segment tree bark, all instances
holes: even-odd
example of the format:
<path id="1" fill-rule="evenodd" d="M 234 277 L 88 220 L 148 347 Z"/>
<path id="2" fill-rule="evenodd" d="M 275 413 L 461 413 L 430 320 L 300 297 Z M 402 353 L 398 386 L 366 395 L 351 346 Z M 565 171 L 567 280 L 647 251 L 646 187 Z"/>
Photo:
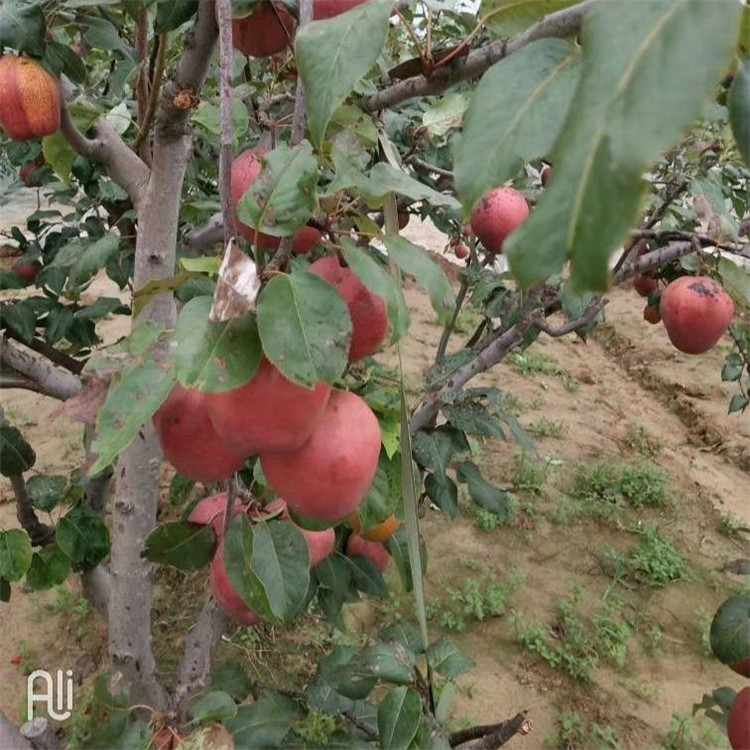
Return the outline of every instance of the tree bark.
<path id="1" fill-rule="evenodd" d="M 1 710 L 0 713 L 0 747 L 3 750 L 34 750 L 32 744 L 22 736 L 16 727 L 5 715 Z"/>
<path id="2" fill-rule="evenodd" d="M 131 699 L 159 710 L 166 709 L 167 697 L 159 676 L 151 645 L 151 564 L 141 556 L 147 535 L 155 528 L 162 453 L 153 426 L 150 422 L 122 455 L 115 471 L 116 491 L 112 517 L 111 589 L 108 610 L 110 659 L 129 683 Z M 217 33 L 212 0 L 201 0 L 193 32 L 173 82 L 164 87 L 156 120 L 152 168 L 139 200 L 134 285 L 136 292 L 150 281 L 167 278 L 174 273 L 179 212 L 183 181 L 192 150 L 192 140 L 189 127 L 189 109 L 182 106 L 178 94 L 188 91 L 194 97 L 200 89 L 207 72 Z M 150 300 L 133 324 L 148 319 L 168 328 L 175 322 L 175 303 L 172 294 L 161 294 Z M 166 357 L 166 351 L 156 352 L 157 357 Z"/>

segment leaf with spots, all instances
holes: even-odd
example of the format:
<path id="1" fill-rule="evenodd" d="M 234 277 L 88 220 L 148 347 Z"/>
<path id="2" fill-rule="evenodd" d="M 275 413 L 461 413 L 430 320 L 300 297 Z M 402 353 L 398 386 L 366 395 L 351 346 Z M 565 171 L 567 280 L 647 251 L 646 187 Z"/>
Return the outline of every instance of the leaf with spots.
<path id="1" fill-rule="evenodd" d="M 98 414 L 96 426 L 96 437 L 92 447 L 98 458 L 88 472 L 90 476 L 95 476 L 115 461 L 134 439 L 143 425 L 150 420 L 169 395 L 175 383 L 175 374 L 173 369 L 167 369 L 151 359 L 125 370 L 123 374 L 110 388 L 106 400 Z"/>
<path id="2" fill-rule="evenodd" d="M 347 354 L 352 331 L 352 325 L 346 303 L 331 285 L 316 276 L 305 271 L 296 271 L 289 275 L 280 275 L 273 277 L 259 295 L 257 309 L 258 326 L 264 353 L 277 369 L 291 381 L 310 388 L 317 382 L 333 383 L 342 375 L 347 363 Z"/>

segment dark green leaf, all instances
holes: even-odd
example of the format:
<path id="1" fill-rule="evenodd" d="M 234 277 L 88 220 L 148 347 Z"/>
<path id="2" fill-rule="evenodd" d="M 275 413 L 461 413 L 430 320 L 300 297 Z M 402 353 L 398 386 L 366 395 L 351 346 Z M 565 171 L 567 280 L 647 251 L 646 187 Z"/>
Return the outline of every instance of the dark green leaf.
<path id="1" fill-rule="evenodd" d="M 36 591 L 48 589 L 60 584 L 66 579 L 71 567 L 71 560 L 55 543 L 43 548 L 37 553 L 33 554 L 30 567 L 27 573 L 26 582 L 31 589 Z"/>
<path id="2" fill-rule="evenodd" d="M 290 699 L 273 693 L 268 693 L 253 704 L 239 708 L 235 717 L 225 721 L 224 725 L 233 736 L 236 750 L 256 750 L 279 747 L 297 718 L 296 706 Z"/>
<path id="3" fill-rule="evenodd" d="M 18 429 L 7 424 L 0 424 L 0 472 L 3 476 L 10 477 L 21 474 L 34 466 L 36 459 L 35 452 Z"/>
<path id="4" fill-rule="evenodd" d="M 721 379 L 725 382 L 735 382 L 739 380 L 744 369 L 744 360 L 741 355 L 736 352 L 732 352 L 727 357 L 721 372 Z"/>
<path id="5" fill-rule="evenodd" d="M 81 570 L 91 570 L 109 554 L 110 548 L 110 537 L 109 530 L 103 520 L 96 512 L 85 506 L 77 506 L 67 513 L 58 523 L 56 531 L 56 543 L 60 548 L 71 560 L 75 568 Z"/>
<path id="6" fill-rule="evenodd" d="M 188 501 L 195 487 L 196 482 L 178 473 L 176 473 L 170 482 L 169 493 L 170 504 L 174 506 L 179 506 Z"/>
<path id="7" fill-rule="evenodd" d="M 738 149 L 746 165 L 750 166 L 750 57 L 741 57 L 734 79 L 728 93 L 727 101 L 730 123 Z"/>
<path id="8" fill-rule="evenodd" d="M 198 721 L 222 721 L 235 717 L 238 712 L 237 706 L 232 696 L 225 692 L 218 690 L 212 690 L 212 691 L 194 701 L 189 708 L 189 715 L 191 719 Z"/>
<path id="9" fill-rule="evenodd" d="M 409 684 L 415 679 L 414 668 L 415 664 L 413 655 L 409 650 L 399 643 L 395 644 L 380 643 L 368 648 L 362 653 L 362 658 L 366 667 L 372 675 L 380 681 L 395 684 Z"/>
<path id="10" fill-rule="evenodd" d="M 53 509 L 64 499 L 65 491 L 68 481 L 65 476 L 54 475 L 50 476 L 44 475 L 34 475 L 27 480 L 26 485 L 26 490 L 32 505 L 36 508 L 45 512 L 49 512 Z"/>
<path id="11" fill-rule="evenodd" d="M 455 454 L 468 452 L 470 448 L 465 436 L 462 432 L 449 426 L 443 425 L 428 433 L 421 431 L 413 438 L 413 453 L 416 460 L 421 466 L 432 471 L 435 475 L 445 475 Z"/>
<path id="12" fill-rule="evenodd" d="M 299 29 L 295 41 L 295 56 L 298 68 L 306 89 L 308 104 L 308 125 L 315 146 L 321 146 L 327 126 L 333 114 L 352 90 L 357 81 L 367 73 L 376 61 L 385 43 L 392 6 L 392 0 L 375 0 L 363 4 L 334 18 L 308 24 Z"/>
<path id="13" fill-rule="evenodd" d="M 498 419 L 482 404 L 465 398 L 452 404 L 444 404 L 442 410 L 446 418 L 453 427 L 465 433 L 482 437 L 493 437 L 504 438 L 504 433 Z"/>
<path id="14" fill-rule="evenodd" d="M 210 563 L 216 550 L 216 538 L 211 525 L 198 525 L 184 521 L 162 523 L 148 535 L 145 544 L 145 556 L 153 562 L 169 565 L 184 571 L 191 571 L 196 570 Z"/>
<path id="15" fill-rule="evenodd" d="M 9 602 L 11 595 L 11 589 L 10 582 L 0 576 L 0 602 L 5 603 Z"/>
<path id="16" fill-rule="evenodd" d="M 173 356 L 177 380 L 185 387 L 198 388 L 205 392 L 216 392 L 234 389 L 247 383 L 257 372 L 261 356 L 260 344 L 255 320 L 252 315 L 222 323 L 212 323 L 208 317 L 212 302 L 211 297 L 202 296 L 191 299 L 183 308 L 175 326 L 175 346 Z"/>
<path id="17" fill-rule="evenodd" d="M 609 258 L 635 222 L 641 203 L 642 173 L 699 115 L 704 103 L 728 64 L 735 42 L 741 6 L 731 0 L 655 0 L 649 3 L 603 3 L 585 17 L 582 33 L 582 77 L 552 157 L 556 173 L 528 220 L 507 239 L 505 248 L 515 277 L 525 288 L 561 270 L 569 258 L 572 263 L 572 277 L 575 289 L 604 290 L 610 284 Z"/>
<path id="18" fill-rule="evenodd" d="M 448 476 L 444 474 L 435 474 L 429 473 L 425 478 L 425 490 L 427 495 L 434 504 L 450 519 L 454 519 L 457 513 L 458 507 L 458 492 L 456 483 Z"/>
<path id="19" fill-rule="evenodd" d="M 229 661 L 221 664 L 215 668 L 212 674 L 211 684 L 213 688 L 230 694 L 235 701 L 240 702 L 244 701 L 252 690 L 253 682 L 246 670 L 241 664 L 235 661 Z"/>
<path id="20" fill-rule="evenodd" d="M 411 624 L 404 620 L 400 619 L 379 631 L 378 638 L 384 642 L 398 642 L 407 649 L 414 655 L 422 653 L 424 648 L 420 634 Z"/>
<path id="21" fill-rule="evenodd" d="M 16 581 L 22 578 L 27 572 L 30 566 L 32 558 L 32 547 L 28 536 L 25 531 L 18 529 L 11 529 L 0 533 L 0 578 L 10 581 Z"/>
<path id="22" fill-rule="evenodd" d="M 728 413 L 731 414 L 740 411 L 744 411 L 750 401 L 747 396 L 742 393 L 737 393 L 731 398 L 728 410 Z"/>
<path id="23" fill-rule="evenodd" d="M 384 299 L 386 303 L 390 327 L 389 343 L 393 344 L 403 336 L 408 329 L 410 321 L 410 315 L 401 289 L 382 264 L 378 263 L 370 254 L 360 248 L 349 238 L 341 237 L 341 243 L 345 260 L 351 269 L 370 291 Z"/>
<path id="24" fill-rule="evenodd" d="M 73 311 L 63 305 L 58 305 L 49 312 L 47 318 L 45 326 L 45 341 L 49 344 L 55 344 L 66 335 L 73 325 L 74 319 Z"/>
<path id="25" fill-rule="evenodd" d="M 253 538 L 252 569 L 266 592 L 272 613 L 279 619 L 286 620 L 297 614 L 305 599 L 309 583 L 309 553 L 306 541 L 293 524 L 278 521 L 256 523 L 252 528 Z"/>
<path id="26" fill-rule="evenodd" d="M 26 52 L 34 55 L 42 53 L 44 49 L 45 19 L 42 7 L 39 3 L 22 0 L 5 0 L 0 6 L 0 48 L 7 47 L 22 52 Z"/>
<path id="27" fill-rule="evenodd" d="M 429 255 L 424 249 L 414 244 L 405 238 L 386 235 L 384 241 L 389 254 L 397 265 L 406 273 L 415 277 L 417 281 L 429 294 L 432 306 L 441 322 L 446 323 L 450 318 L 455 308 L 455 298 L 449 282 L 443 270 Z"/>
<path id="28" fill-rule="evenodd" d="M 318 164 L 309 142 L 304 141 L 293 149 L 281 144 L 263 158 L 262 169 L 250 188 L 239 202 L 237 213 L 240 222 L 274 236 L 286 236 L 292 234 L 307 222 L 315 208 Z"/>
<path id="29" fill-rule="evenodd" d="M 50 165 L 57 176 L 64 182 L 69 182 L 71 171 L 76 158 L 76 153 L 59 130 L 57 132 L 42 139 L 42 148 L 45 162 Z"/>
<path id="30" fill-rule="evenodd" d="M 461 137 L 456 148 L 454 163 L 455 184 L 467 214 L 485 193 L 514 177 L 525 162 L 544 156 L 552 148 L 563 126 L 580 74 L 580 50 L 569 42 L 559 39 L 542 39 L 529 45 L 492 66 L 485 74 L 473 94 L 471 104 L 465 116 Z"/>
<path id="31" fill-rule="evenodd" d="M 380 738 L 380 749 L 385 750 L 403 750 L 409 747 L 417 732 L 422 714 L 422 704 L 418 693 L 410 687 L 398 687 L 385 697 L 378 706 L 377 719 Z"/>
<path id="32" fill-rule="evenodd" d="M 13 304 L 7 305 L 0 307 L 0 326 L 8 328 L 14 332 L 23 343 L 30 343 L 33 338 L 36 325 L 36 315 L 32 307 L 25 301 L 20 301 Z"/>
<path id="33" fill-rule="evenodd" d="M 428 662 L 434 670 L 445 677 L 452 679 L 457 677 L 471 670 L 475 665 L 474 661 L 466 657 L 450 639 L 446 638 L 441 638 L 427 648 L 426 655 Z"/>
<path id="34" fill-rule="evenodd" d="M 726 258 L 720 258 L 718 266 L 718 270 L 722 285 L 727 293 L 732 297 L 734 301 L 746 308 L 750 308 L 750 275 L 744 267 L 740 266 Z"/>
<path id="35" fill-rule="evenodd" d="M 157 5 L 155 31 L 159 34 L 175 30 L 188 21 L 196 12 L 198 8 L 198 0 L 159 0 Z"/>
<path id="36" fill-rule="evenodd" d="M 487 482 L 476 465 L 470 461 L 465 461 L 458 466 L 457 473 L 458 482 L 466 483 L 471 499 L 479 506 L 503 518 L 507 518 L 509 510 L 508 506 L 509 500 L 508 493 Z"/>
<path id="37" fill-rule="evenodd" d="M 80 55 L 76 54 L 69 46 L 52 40 L 45 44 L 44 57 L 45 65 L 57 75 L 63 73 L 75 83 L 81 84 L 85 82 L 86 78 L 86 69 Z"/>
<path id="38" fill-rule="evenodd" d="M 71 268 L 67 284 L 70 289 L 77 288 L 87 283 L 116 255 L 119 249 L 119 236 L 112 234 L 108 234 L 83 249 Z"/>
<path id="39" fill-rule="evenodd" d="M 27 282 L 15 272 L 2 269 L 0 269 L 0 290 L 14 290 L 23 288 L 27 286 Z"/>
<path id="40" fill-rule="evenodd" d="M 383 579 L 382 575 L 369 558 L 361 556 L 345 557 L 350 568 L 353 582 L 357 589 L 368 595 L 383 598 L 388 598 L 388 590 Z"/>
<path id="41" fill-rule="evenodd" d="M 175 376 L 172 370 L 166 371 L 153 360 L 146 360 L 142 364 L 129 368 L 119 380 L 111 386 L 106 400 L 97 415 L 96 438 L 92 447 L 97 456 L 97 460 L 89 470 L 89 476 L 95 476 L 116 460 L 119 455 L 135 438 L 141 428 L 156 412 L 166 399 L 174 386 Z"/>
<path id="42" fill-rule="evenodd" d="M 75 317 L 79 319 L 87 319 L 98 320 L 105 317 L 111 313 L 116 312 L 124 314 L 129 309 L 121 303 L 119 299 L 110 297 L 99 297 L 93 304 L 76 312 Z"/>
<path id="43" fill-rule="evenodd" d="M 272 278 L 259 295 L 257 309 L 258 327 L 264 352 L 270 361 L 289 379 L 308 388 L 319 382 L 333 383 L 341 376 L 348 362 L 347 356 L 352 328 L 347 306 L 343 299 L 332 286 L 313 274 L 296 271 L 288 275 L 278 275 Z"/>

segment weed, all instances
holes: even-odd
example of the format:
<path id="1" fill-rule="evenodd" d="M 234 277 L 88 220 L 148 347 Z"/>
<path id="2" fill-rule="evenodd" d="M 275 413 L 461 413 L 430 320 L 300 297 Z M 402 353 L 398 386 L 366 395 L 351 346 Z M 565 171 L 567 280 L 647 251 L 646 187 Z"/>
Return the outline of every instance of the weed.
<path id="1" fill-rule="evenodd" d="M 531 434 L 538 437 L 548 437 L 561 438 L 567 433 L 568 429 L 567 425 L 559 421 L 549 420 L 543 417 L 541 417 L 527 427 L 526 431 Z"/>
<path id="2" fill-rule="evenodd" d="M 337 730 L 339 722 L 337 717 L 330 714 L 319 712 L 314 710 L 310 710 L 304 719 L 297 721 L 293 727 L 294 732 L 301 737 L 305 741 L 307 745 L 315 747 L 324 747 L 329 746 L 331 735 Z"/>
<path id="3" fill-rule="evenodd" d="M 750 533 L 750 528 L 745 521 L 728 511 L 728 513 L 722 515 L 718 525 L 718 531 L 725 536 L 732 538 L 740 537 L 744 533 Z"/>
<path id="4" fill-rule="evenodd" d="M 660 648 L 663 643 L 664 637 L 664 631 L 657 625 L 652 625 L 645 633 L 646 646 L 647 650 L 652 651 L 652 652 Z"/>
<path id="5" fill-rule="evenodd" d="M 652 436 L 646 427 L 633 425 L 628 423 L 626 440 L 629 447 L 640 454 L 645 457 L 652 457 L 660 453 L 663 447 L 660 441 Z"/>
<path id="6" fill-rule="evenodd" d="M 574 377 L 566 370 L 558 365 L 552 358 L 542 353 L 527 350 L 523 352 L 513 352 L 505 359 L 520 375 L 527 376 L 539 374 L 553 376 L 559 378 L 566 390 L 573 392 L 577 390 L 578 384 Z"/>
<path id="7" fill-rule="evenodd" d="M 645 701 L 652 702 L 660 700 L 663 695 L 663 689 L 661 685 L 653 685 L 626 678 L 620 679 L 620 684 L 633 694 Z"/>
<path id="8" fill-rule="evenodd" d="M 613 750 L 622 750 L 623 746 L 619 741 L 614 730 L 610 727 L 601 727 L 598 723 L 589 724 L 575 711 L 561 712 L 556 719 L 557 729 L 556 735 L 547 741 L 547 746 L 556 750 L 580 750 L 591 747 L 591 739 L 600 741 L 596 746 L 598 750 L 609 748 Z"/>
<path id="9" fill-rule="evenodd" d="M 584 465 L 579 466 L 573 485 L 573 493 L 582 499 L 604 501 L 616 505 L 623 499 L 634 508 L 667 506 L 671 501 L 670 497 L 668 476 L 664 470 L 651 462 L 639 460 L 630 462 L 622 462 L 602 461 L 591 467 Z"/>
<path id="10" fill-rule="evenodd" d="M 671 582 L 687 578 L 688 570 L 685 560 L 675 547 L 672 541 L 655 529 L 646 527 L 642 533 L 642 541 L 629 558 L 630 567 L 637 577 L 644 579 L 647 584 L 654 587 L 663 587 Z"/>
<path id="11" fill-rule="evenodd" d="M 506 611 L 509 600 L 522 583 L 522 577 L 517 573 L 510 573 L 504 583 L 489 575 L 480 580 L 472 579 L 467 581 L 462 589 L 448 588 L 445 595 L 437 601 L 428 603 L 427 616 L 431 619 L 437 619 L 440 626 L 448 630 L 463 631 L 471 619 L 481 621 L 490 617 L 502 615 Z"/>
<path id="12" fill-rule="evenodd" d="M 538 655 L 553 668 L 562 670 L 576 680 L 588 683 L 601 659 L 621 667 L 627 659 L 627 645 L 633 630 L 618 614 L 616 605 L 608 603 L 599 608 L 588 623 L 583 619 L 579 608 L 580 602 L 574 593 L 573 598 L 559 601 L 556 606 L 556 622 L 552 625 L 538 625 L 522 630 L 518 636 L 519 644 L 524 648 Z M 515 620 L 517 625 L 523 625 L 523 618 L 516 613 Z"/>
<path id="13" fill-rule="evenodd" d="M 710 630 L 715 612 L 712 612 L 703 607 L 696 611 L 697 618 L 695 624 L 700 645 L 704 656 L 709 657 L 713 657 L 713 652 L 710 643 Z"/>
<path id="14" fill-rule="evenodd" d="M 719 747 L 727 747 L 727 741 L 717 726 L 710 720 L 705 719 L 696 727 L 694 719 L 673 712 L 670 730 L 664 743 L 657 748 L 657 750 L 707 750 Z"/>
<path id="15" fill-rule="evenodd" d="M 510 415 L 518 417 L 519 416 L 528 410 L 528 406 L 517 396 L 511 393 L 503 393 L 502 402 L 502 411 Z"/>
<path id="16" fill-rule="evenodd" d="M 523 454 L 515 457 L 515 466 L 513 475 L 511 481 L 515 489 L 528 491 L 541 496 L 543 489 L 546 478 L 544 470 L 540 464 Z"/>
<path id="17" fill-rule="evenodd" d="M 86 631 L 87 621 L 91 613 L 91 606 L 88 600 L 72 591 L 64 585 L 59 585 L 54 588 L 55 599 L 49 605 L 52 611 L 56 614 L 70 619 L 74 627 L 77 640 L 82 639 Z"/>

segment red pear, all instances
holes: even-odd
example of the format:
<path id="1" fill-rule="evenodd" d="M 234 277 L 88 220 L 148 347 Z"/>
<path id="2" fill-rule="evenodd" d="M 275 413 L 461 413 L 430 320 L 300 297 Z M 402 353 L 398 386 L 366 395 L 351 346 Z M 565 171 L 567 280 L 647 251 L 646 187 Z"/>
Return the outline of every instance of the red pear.
<path id="1" fill-rule="evenodd" d="M 232 20 L 232 34 L 233 46 L 243 54 L 247 56 L 258 57 L 267 57 L 284 51 L 294 36 L 296 24 L 293 18 L 286 9 L 283 4 L 264 1 L 260 3 L 256 10 L 249 16 Z"/>
<path id="2" fill-rule="evenodd" d="M 206 404 L 211 423 L 218 434 L 240 454 L 247 456 L 263 451 L 286 451 L 298 449 L 308 438 L 322 417 L 331 390 L 328 384 L 318 383 L 312 391 L 285 378 L 267 359 L 262 358 L 257 374 L 247 384 L 232 390 L 206 395 Z"/>
<path id="3" fill-rule="evenodd" d="M 470 221 L 472 229 L 487 251 L 491 253 L 500 253 L 505 240 L 529 216 L 529 207 L 523 195 L 519 192 L 509 187 L 502 187 L 490 191 L 482 197 L 472 212 Z"/>
<path id="4" fill-rule="evenodd" d="M 298 450 L 286 453 L 260 453 L 261 467 L 268 483 L 279 495 L 284 497 L 291 508 L 302 517 L 325 522 L 339 521 L 354 513 L 373 481 L 377 468 L 380 450 L 381 434 L 378 420 L 362 398 L 346 391 L 333 390 L 322 418 L 307 442 Z"/>
<path id="5" fill-rule="evenodd" d="M 213 483 L 229 477 L 243 466 L 246 456 L 226 444 L 211 424 L 206 406 L 206 395 L 196 389 L 186 389 L 178 384 L 154 417 L 153 421 L 166 459 L 182 474 L 195 481 Z"/>
<path id="6" fill-rule="evenodd" d="M 384 572 L 390 563 L 391 557 L 384 545 L 380 542 L 373 541 L 369 541 L 356 533 L 351 533 L 347 540 L 346 547 L 346 554 L 349 556 L 363 556 L 371 560 L 375 566 L 380 572 Z"/>
<path id="7" fill-rule="evenodd" d="M 234 588 L 228 576 L 224 560 L 224 544 L 222 540 L 219 544 L 211 565 L 211 586 L 214 597 L 218 605 L 231 619 L 240 624 L 248 626 L 253 626 L 261 622 L 261 618 L 252 610 L 248 607 Z"/>
<path id="8" fill-rule="evenodd" d="M 28 58 L 22 58 L 11 55 L 6 55 L 0 58 L 0 128 L 5 131 L 10 138 L 17 141 L 25 141 L 44 137 L 54 133 L 60 128 L 61 108 L 60 83 L 38 63 Z"/>
<path id="9" fill-rule="evenodd" d="M 331 555 L 335 548 L 335 532 L 333 528 L 317 531 L 305 529 L 297 525 L 291 520 L 287 507 L 286 501 L 280 498 L 278 498 L 264 507 L 265 512 L 272 513 L 281 510 L 281 517 L 283 520 L 293 524 L 305 539 L 307 543 L 310 557 L 310 566 L 313 567 Z"/>
<path id="10" fill-rule="evenodd" d="M 313 20 L 321 20 L 331 18 L 340 14 L 346 12 L 363 3 L 366 0 L 313 0 Z"/>
<path id="11" fill-rule="evenodd" d="M 737 694 L 729 713 L 727 721 L 727 734 L 732 750 L 750 750 L 750 687 L 744 687 Z"/>
<path id="12" fill-rule="evenodd" d="M 227 500 L 227 493 L 223 492 L 203 499 L 195 505 L 187 519 L 189 522 L 201 525 L 206 525 L 211 524 L 218 539 L 223 536 L 224 526 L 224 518 Z M 244 507 L 242 503 L 239 499 L 235 498 L 233 512 L 233 516 L 240 515 L 243 511 Z"/>

